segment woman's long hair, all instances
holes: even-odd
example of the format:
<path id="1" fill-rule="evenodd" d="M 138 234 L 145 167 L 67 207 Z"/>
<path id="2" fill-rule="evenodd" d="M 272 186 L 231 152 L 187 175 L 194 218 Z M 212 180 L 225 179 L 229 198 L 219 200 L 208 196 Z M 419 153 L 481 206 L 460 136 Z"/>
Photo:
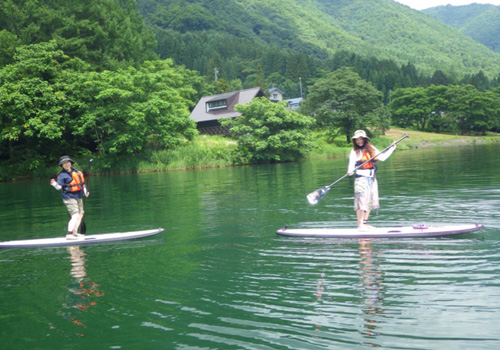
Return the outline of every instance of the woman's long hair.
<path id="1" fill-rule="evenodd" d="M 364 138 L 363 137 L 364 142 L 363 146 L 359 146 L 356 142 L 356 139 L 353 139 L 353 148 L 356 152 L 357 155 L 359 155 L 361 150 L 365 150 L 365 152 L 369 153 L 371 158 L 372 157 L 375 156 L 375 150 L 374 148 L 368 139 Z"/>

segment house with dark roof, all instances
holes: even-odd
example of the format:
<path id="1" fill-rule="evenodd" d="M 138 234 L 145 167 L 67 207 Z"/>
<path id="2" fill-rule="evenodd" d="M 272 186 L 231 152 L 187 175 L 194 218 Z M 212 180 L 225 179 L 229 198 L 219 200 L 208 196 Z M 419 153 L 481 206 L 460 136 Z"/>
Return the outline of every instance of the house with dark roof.
<path id="1" fill-rule="evenodd" d="M 197 104 L 191 113 L 190 118 L 196 121 L 199 132 L 203 134 L 227 134 L 228 132 L 227 128 L 222 127 L 218 121 L 220 118 L 234 118 L 242 115 L 234 110 L 235 105 L 240 104 L 246 104 L 257 97 L 263 97 L 265 95 L 261 88 L 251 88 L 227 93 L 202 97 Z"/>

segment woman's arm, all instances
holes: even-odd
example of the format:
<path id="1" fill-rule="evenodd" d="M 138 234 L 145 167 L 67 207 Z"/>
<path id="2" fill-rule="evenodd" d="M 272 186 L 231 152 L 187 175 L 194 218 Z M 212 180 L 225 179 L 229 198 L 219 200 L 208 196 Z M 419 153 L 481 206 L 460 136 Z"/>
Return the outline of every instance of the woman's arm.
<path id="1" fill-rule="evenodd" d="M 396 143 L 393 143 L 389 149 L 385 152 L 381 154 L 377 157 L 377 160 L 384 161 L 388 159 L 392 154 L 396 148 Z M 379 152 L 375 147 L 375 153 L 378 154 Z"/>
<path id="2" fill-rule="evenodd" d="M 353 175 L 355 167 L 355 165 L 357 160 L 357 156 L 355 150 L 351 150 L 349 158 L 349 161 L 347 173 L 349 174 L 349 176 Z"/>

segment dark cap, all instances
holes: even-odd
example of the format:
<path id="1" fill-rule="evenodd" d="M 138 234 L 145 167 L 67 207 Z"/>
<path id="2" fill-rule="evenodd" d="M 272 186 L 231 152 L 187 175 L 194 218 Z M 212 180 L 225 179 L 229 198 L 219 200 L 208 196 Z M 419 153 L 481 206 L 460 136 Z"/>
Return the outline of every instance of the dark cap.
<path id="1" fill-rule="evenodd" d="M 61 166 L 65 163 L 69 161 L 70 162 L 73 164 L 75 163 L 69 156 L 65 155 L 64 155 L 60 157 L 59 162 L 59 166 Z"/>

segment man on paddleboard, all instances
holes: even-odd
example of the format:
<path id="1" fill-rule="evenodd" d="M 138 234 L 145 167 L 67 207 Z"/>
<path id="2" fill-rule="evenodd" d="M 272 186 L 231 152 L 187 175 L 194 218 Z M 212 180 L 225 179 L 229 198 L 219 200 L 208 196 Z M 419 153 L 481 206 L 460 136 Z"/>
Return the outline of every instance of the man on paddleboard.
<path id="1" fill-rule="evenodd" d="M 59 164 L 62 168 L 57 177 L 57 182 L 55 179 L 51 179 L 50 183 L 56 190 L 62 190 L 62 199 L 71 217 L 68 224 L 66 239 L 76 239 L 84 236 L 78 233 L 78 229 L 82 220 L 84 215 L 83 194 L 88 197 L 89 193 L 87 190 L 84 179 L 83 173 L 72 167 L 74 161 L 69 156 L 65 155 L 60 157 Z"/>
<path id="2" fill-rule="evenodd" d="M 379 154 L 380 152 L 370 143 L 369 138 L 364 130 L 357 130 L 352 138 L 353 142 L 353 148 L 350 153 L 348 169 L 349 176 L 352 176 L 355 172 L 356 176 L 354 187 L 354 209 L 357 214 L 358 229 L 365 231 L 373 227 L 367 224 L 371 209 L 379 209 L 378 183 L 376 178 L 377 166 L 376 161 L 380 160 L 384 161 L 390 157 L 397 145 L 394 142 L 386 152 Z M 356 170 L 354 169 L 360 165 L 378 154 L 377 158 L 365 164 L 360 168 Z"/>

